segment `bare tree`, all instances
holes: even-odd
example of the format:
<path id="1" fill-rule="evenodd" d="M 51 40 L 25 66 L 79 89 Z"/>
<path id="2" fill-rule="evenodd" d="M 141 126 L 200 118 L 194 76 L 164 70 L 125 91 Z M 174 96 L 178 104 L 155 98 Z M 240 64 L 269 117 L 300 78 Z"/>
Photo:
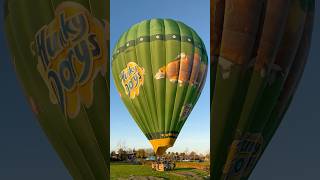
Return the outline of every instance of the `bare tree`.
<path id="1" fill-rule="evenodd" d="M 190 159 L 195 160 L 197 155 L 197 153 L 193 151 L 189 154 Z"/>
<path id="2" fill-rule="evenodd" d="M 117 145 L 117 149 L 121 149 L 126 150 L 127 148 L 125 140 L 121 141 L 122 140 L 118 141 Z"/>

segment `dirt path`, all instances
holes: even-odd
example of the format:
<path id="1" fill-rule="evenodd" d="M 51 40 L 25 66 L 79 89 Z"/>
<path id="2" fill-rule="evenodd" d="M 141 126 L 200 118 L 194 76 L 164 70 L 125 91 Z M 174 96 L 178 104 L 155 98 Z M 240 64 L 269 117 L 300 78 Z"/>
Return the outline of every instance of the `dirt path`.
<path id="1" fill-rule="evenodd" d="M 170 174 L 172 174 L 183 177 L 187 179 L 200 180 L 204 180 L 207 178 L 202 177 L 197 174 L 193 172 L 182 171 L 180 172 L 175 172 Z"/>
<path id="2" fill-rule="evenodd" d="M 193 172 L 183 171 L 179 171 L 181 172 L 174 172 L 170 173 L 170 174 L 181 177 L 182 178 L 192 180 L 207 180 L 211 179 L 209 177 L 207 178 L 200 176 L 197 174 Z M 120 178 L 117 180 L 164 180 L 167 178 L 162 178 L 150 176 L 131 176 L 127 178 Z"/>
<path id="3" fill-rule="evenodd" d="M 163 178 L 156 177 L 150 176 L 132 176 L 128 178 L 120 178 L 117 180 L 166 180 Z"/>

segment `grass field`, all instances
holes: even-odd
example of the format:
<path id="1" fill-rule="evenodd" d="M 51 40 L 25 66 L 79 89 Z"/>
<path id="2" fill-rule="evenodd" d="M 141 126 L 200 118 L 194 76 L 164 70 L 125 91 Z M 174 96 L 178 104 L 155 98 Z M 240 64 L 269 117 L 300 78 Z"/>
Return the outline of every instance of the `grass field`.
<path id="1" fill-rule="evenodd" d="M 112 180 L 121 179 L 127 179 L 133 177 L 154 177 L 173 180 L 197 179 L 208 179 L 208 172 L 201 167 L 208 166 L 210 165 L 207 163 L 189 163 L 183 162 L 185 163 L 177 163 L 177 165 L 176 169 L 172 171 L 162 172 L 153 171 L 150 165 L 136 165 L 124 163 L 111 163 L 111 178 Z"/>

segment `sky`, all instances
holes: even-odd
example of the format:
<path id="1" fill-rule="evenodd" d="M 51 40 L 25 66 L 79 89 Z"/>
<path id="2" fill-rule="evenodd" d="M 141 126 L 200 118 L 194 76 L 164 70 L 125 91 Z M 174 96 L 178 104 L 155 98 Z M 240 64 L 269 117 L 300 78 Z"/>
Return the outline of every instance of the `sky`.
<path id="1" fill-rule="evenodd" d="M 320 53 L 319 49 L 320 45 L 320 3 L 317 2 L 314 31 L 312 45 L 308 62 L 301 82 L 297 91 L 294 99 L 282 123 L 254 171 L 250 180 L 291 180 L 318 179 L 320 168 L 320 145 L 319 141 L 320 133 L 320 111 L 319 107 L 320 97 L 320 85 L 319 81 L 320 73 L 319 69 L 320 65 Z M 40 180 L 44 179 L 49 180 L 71 180 L 61 161 L 47 140 L 36 119 L 32 113 L 21 90 L 20 86 L 9 59 L 9 55 L 5 40 L 3 29 L 3 19 L 2 12 L 0 12 L 0 104 L 0 180 L 16 180 L 25 179 Z M 143 11 L 150 11 L 159 17 L 162 13 L 169 14 L 171 11 L 165 11 L 158 7 L 152 7 L 158 5 L 154 2 L 153 5 L 143 4 L 142 1 L 135 0 L 135 4 L 141 7 L 134 10 L 131 15 L 125 15 L 133 6 L 132 4 L 122 5 L 117 9 L 113 1 L 111 10 L 113 14 L 116 11 L 123 12 L 118 14 L 120 21 L 114 19 L 111 23 L 115 26 L 119 26 L 119 30 L 112 30 L 111 33 L 116 35 L 111 38 L 113 44 L 120 35 L 133 24 L 139 22 L 140 20 L 153 17 L 139 15 L 138 10 Z M 196 1 L 186 0 L 181 3 L 189 7 L 185 10 L 178 8 L 175 10 L 183 12 L 183 17 L 172 16 L 172 18 L 178 19 L 193 27 L 205 41 L 208 49 L 209 27 L 209 23 L 201 22 L 206 19 L 205 14 L 208 13 L 192 4 L 187 4 Z M 197 106 L 208 97 L 204 92 L 201 98 L 182 131 L 176 145 L 183 144 L 183 137 L 187 136 L 188 129 L 196 129 L 200 126 L 191 126 L 197 117 L 201 117 L 199 111 L 204 113 L 205 106 Z M 131 132 L 140 132 L 131 119 L 123 123 L 123 127 L 137 128 Z M 111 111 L 126 113 L 122 104 L 118 102 L 118 106 L 112 107 Z M 166 7 L 175 6 L 172 1 L 161 1 L 161 7 Z M 202 0 L 196 2 L 200 5 L 209 8 L 209 4 Z M 114 90 L 111 95 L 113 101 L 120 101 Z M 130 24 L 126 24 L 126 19 L 137 17 Z M 141 133 L 136 141 L 146 141 Z M 198 21 L 192 20 L 196 16 L 194 12 L 200 13 Z M 206 134 L 209 127 L 201 127 Z M 3 0 L 0 0 L 0 7 L 2 7 Z M 126 128 L 118 131 L 127 132 Z M 130 141 L 126 140 L 126 144 L 129 145 Z M 113 134 L 118 132 L 111 130 Z M 196 139 L 197 143 L 202 139 Z M 145 9 L 146 5 L 150 9 Z M 117 144 L 117 140 L 112 143 Z M 123 137 L 120 142 L 125 140 Z"/>
<path id="2" fill-rule="evenodd" d="M 320 2 L 316 0 L 316 10 L 312 42 L 308 61 L 304 71 L 304 74 L 298 88 L 292 103 L 289 108 L 279 128 L 251 176 L 251 180 L 300 180 L 319 179 L 320 163 L 320 143 L 319 139 L 320 135 L 320 104 L 319 106 L 320 98 L 320 73 L 319 69 L 320 65 L 320 53 L 319 49 L 320 45 Z"/>
<path id="3" fill-rule="evenodd" d="M 133 25 L 145 19 L 158 18 L 169 18 L 181 21 L 194 29 L 204 42 L 208 53 L 210 48 L 210 4 L 209 0 L 203 0 L 196 3 L 192 0 L 164 0 L 160 1 L 140 0 L 131 1 L 125 0 L 111 0 L 110 38 L 111 38 L 110 46 L 112 50 L 121 35 Z M 209 76 L 207 76 L 206 83 L 200 98 L 181 131 L 173 147 L 168 149 L 167 152 L 173 151 L 185 152 L 187 149 L 189 152 L 194 151 L 201 153 L 208 153 L 210 149 L 210 102 L 209 104 L 210 91 Z M 130 148 L 152 148 L 152 146 L 136 124 L 128 112 L 125 106 L 122 102 L 115 87 L 113 78 L 110 79 L 111 86 L 110 90 L 111 96 L 111 128 L 110 145 L 111 150 L 117 149 L 120 145 Z"/>

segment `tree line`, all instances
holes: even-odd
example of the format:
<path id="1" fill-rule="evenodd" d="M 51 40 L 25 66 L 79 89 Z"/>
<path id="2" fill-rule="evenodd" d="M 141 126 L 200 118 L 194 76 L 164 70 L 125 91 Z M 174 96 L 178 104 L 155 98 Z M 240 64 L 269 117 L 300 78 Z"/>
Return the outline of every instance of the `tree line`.
<path id="1" fill-rule="evenodd" d="M 111 151 L 110 156 L 110 160 L 113 161 L 132 161 L 137 159 L 150 160 L 155 160 L 155 155 L 153 150 L 151 149 L 142 149 L 144 148 L 136 149 L 126 149 L 121 147 L 116 150 Z M 198 153 L 194 151 L 188 152 L 190 151 L 186 150 L 183 152 L 171 152 L 169 151 L 165 153 L 162 157 L 163 158 L 169 159 L 177 161 L 209 161 L 210 159 L 210 154 L 208 153 L 206 154 Z"/>

